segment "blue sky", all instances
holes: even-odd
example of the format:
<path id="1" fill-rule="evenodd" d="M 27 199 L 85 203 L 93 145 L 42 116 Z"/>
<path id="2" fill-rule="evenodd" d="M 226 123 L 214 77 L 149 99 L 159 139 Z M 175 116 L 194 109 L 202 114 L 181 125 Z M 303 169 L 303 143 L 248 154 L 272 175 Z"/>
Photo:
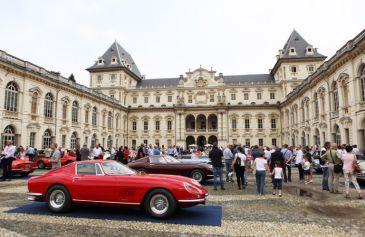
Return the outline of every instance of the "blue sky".
<path id="1" fill-rule="evenodd" d="M 92 0 L 57 1 L 34 0 L 2 1 L 0 13 L 0 49 L 16 56 L 54 71 L 60 71 L 65 77 L 74 72 L 77 81 L 85 85 L 89 85 L 89 75 L 85 68 L 89 67 L 116 40 L 131 54 L 140 70 L 148 78 L 176 77 L 200 66 L 213 69 L 226 75 L 260 73 L 267 73 L 273 66 L 276 60 L 275 56 L 284 44 L 294 28 L 310 43 L 326 56 L 331 56 L 345 43 L 365 28 L 364 19 L 365 0 L 330 1 L 258 0 L 253 1 L 225 0 L 107 0 L 100 1 Z"/>

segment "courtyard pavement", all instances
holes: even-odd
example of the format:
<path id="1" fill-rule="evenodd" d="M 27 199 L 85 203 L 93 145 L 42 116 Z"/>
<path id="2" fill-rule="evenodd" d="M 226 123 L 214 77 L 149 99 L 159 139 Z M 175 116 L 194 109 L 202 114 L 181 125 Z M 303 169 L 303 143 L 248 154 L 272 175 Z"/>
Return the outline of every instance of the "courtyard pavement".
<path id="1" fill-rule="evenodd" d="M 339 187 L 342 194 L 331 194 L 326 191 L 322 191 L 320 185 L 321 175 L 314 175 L 314 184 L 300 184 L 297 180 L 297 173 L 293 172 L 294 182 L 284 184 L 283 197 L 271 196 L 271 186 L 267 177 L 266 182 L 265 196 L 256 196 L 253 176 L 249 176 L 249 184 L 247 188 L 239 191 L 233 183 L 225 183 L 226 190 L 214 191 L 210 181 L 204 185 L 209 191 L 207 206 L 222 206 L 222 215 L 221 226 L 211 226 L 171 224 L 141 221 L 126 221 L 68 217 L 62 216 L 6 213 L 10 210 L 30 203 L 26 199 L 27 185 L 27 178 L 17 178 L 10 182 L 0 182 L 0 236 L 131 236 L 220 236 L 336 236 L 365 236 L 365 200 L 357 200 L 355 190 L 351 189 L 352 199 L 344 199 L 344 186 Z M 37 170 L 31 176 L 43 174 L 49 170 Z"/>

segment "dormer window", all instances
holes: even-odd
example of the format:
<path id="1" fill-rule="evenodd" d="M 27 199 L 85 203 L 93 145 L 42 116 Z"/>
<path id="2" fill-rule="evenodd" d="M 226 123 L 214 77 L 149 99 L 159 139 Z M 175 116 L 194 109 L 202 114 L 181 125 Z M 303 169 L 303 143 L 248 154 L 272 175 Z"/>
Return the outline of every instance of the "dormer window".
<path id="1" fill-rule="evenodd" d="M 98 64 L 103 64 L 104 62 L 105 61 L 101 58 L 98 59 Z"/>
<path id="2" fill-rule="evenodd" d="M 289 55 L 296 55 L 296 52 L 294 47 L 291 47 L 289 50 Z"/>
<path id="3" fill-rule="evenodd" d="M 111 60 L 111 64 L 116 64 L 117 60 L 116 57 L 112 57 Z"/>
<path id="4" fill-rule="evenodd" d="M 313 48 L 309 46 L 308 46 L 306 50 L 306 53 L 309 54 L 313 54 L 314 52 Z"/>

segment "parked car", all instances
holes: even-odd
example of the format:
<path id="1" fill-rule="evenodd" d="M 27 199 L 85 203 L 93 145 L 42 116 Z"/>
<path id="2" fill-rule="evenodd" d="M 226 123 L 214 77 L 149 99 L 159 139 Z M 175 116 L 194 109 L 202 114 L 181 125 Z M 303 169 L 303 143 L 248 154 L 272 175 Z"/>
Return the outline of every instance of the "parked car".
<path id="1" fill-rule="evenodd" d="M 52 166 L 51 162 L 49 157 L 45 157 L 41 158 L 37 157 L 35 161 L 37 167 L 41 169 L 47 168 L 51 168 Z M 76 157 L 75 156 L 67 155 L 61 158 L 61 166 L 67 165 L 76 161 Z"/>
<path id="2" fill-rule="evenodd" d="M 117 206 L 131 207 L 136 208 L 140 207 L 146 210 L 149 215 L 156 218 L 167 218 L 174 214 L 175 210 L 179 207 L 189 207 L 205 203 L 208 192 L 197 182 L 189 178 L 179 176 L 163 175 L 140 174 L 126 166 L 116 161 L 110 160 L 92 160 L 77 162 L 71 164 L 49 172 L 43 176 L 33 177 L 28 181 L 28 200 L 39 201 L 45 201 L 50 211 L 55 212 L 63 212 L 68 211 L 73 204 L 79 204 Z"/>
<path id="3" fill-rule="evenodd" d="M 12 174 L 14 175 L 18 175 L 18 174 L 24 177 L 29 175 L 31 173 L 35 171 L 36 165 L 35 163 L 31 161 L 26 157 L 24 160 L 18 158 L 12 161 Z"/>
<path id="4" fill-rule="evenodd" d="M 363 155 L 359 154 L 358 154 L 355 156 L 357 157 L 358 163 L 361 169 L 361 172 L 359 173 L 357 173 L 357 180 L 361 181 L 365 181 L 365 157 Z"/>
<path id="5" fill-rule="evenodd" d="M 178 175 L 189 177 L 199 182 L 209 179 L 213 178 L 213 173 L 211 164 L 197 163 L 184 163 L 180 161 L 173 157 L 166 155 L 161 155 L 159 156 L 152 156 L 139 159 L 128 164 L 129 167 L 141 173 L 167 174 Z"/>

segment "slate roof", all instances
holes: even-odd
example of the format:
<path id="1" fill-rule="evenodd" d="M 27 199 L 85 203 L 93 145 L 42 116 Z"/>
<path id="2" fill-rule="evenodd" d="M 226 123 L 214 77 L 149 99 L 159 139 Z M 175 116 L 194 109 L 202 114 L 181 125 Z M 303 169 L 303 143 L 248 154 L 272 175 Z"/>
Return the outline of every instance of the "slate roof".
<path id="1" fill-rule="evenodd" d="M 317 52 L 316 48 L 312 48 L 313 50 L 313 54 L 308 54 L 306 53 L 307 49 L 307 45 L 308 46 L 312 47 L 312 45 L 307 42 L 296 30 L 293 30 L 293 31 L 285 44 L 283 48 L 283 54 L 280 55 L 280 58 L 288 58 L 286 59 L 295 58 L 326 58 L 325 56 Z M 291 47 L 295 47 L 296 55 L 289 55 L 289 51 Z"/>
<path id="2" fill-rule="evenodd" d="M 96 69 L 113 68 L 123 67 L 128 68 L 126 64 L 124 62 L 126 61 L 131 67 L 131 71 L 136 75 L 141 78 L 141 74 L 138 68 L 130 54 L 116 41 L 115 41 L 101 57 L 104 61 L 104 64 L 100 65 L 99 65 L 97 60 L 95 64 L 87 69 L 88 70 Z M 111 60 L 113 56 L 117 58 L 117 62 L 113 64 L 112 65 Z"/>
<path id="3" fill-rule="evenodd" d="M 224 82 L 227 84 L 248 83 L 273 83 L 275 82 L 274 77 L 270 74 L 252 74 L 248 75 L 230 75 L 224 76 Z M 178 77 L 176 78 L 170 78 L 148 79 L 144 79 L 138 82 L 137 87 L 137 88 L 152 87 L 177 87 L 179 83 L 180 78 Z M 220 78 L 216 75 L 215 80 L 217 80 Z"/>
<path id="4" fill-rule="evenodd" d="M 247 75 L 232 75 L 224 76 L 224 81 L 226 84 L 235 83 L 271 83 L 275 81 L 274 77 L 270 74 L 251 74 Z"/>

